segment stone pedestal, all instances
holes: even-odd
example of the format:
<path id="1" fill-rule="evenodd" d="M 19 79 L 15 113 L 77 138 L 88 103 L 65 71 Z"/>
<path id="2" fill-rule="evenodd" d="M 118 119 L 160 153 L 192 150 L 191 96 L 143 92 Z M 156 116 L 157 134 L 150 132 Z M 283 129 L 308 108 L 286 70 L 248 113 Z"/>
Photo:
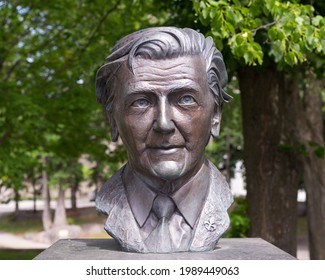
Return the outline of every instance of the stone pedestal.
<path id="1" fill-rule="evenodd" d="M 112 239 L 62 239 L 53 244 L 50 248 L 46 249 L 35 258 L 37 260 L 192 260 L 278 260 L 292 260 L 296 258 L 262 239 L 258 238 L 222 238 L 217 245 L 215 250 L 207 252 L 188 252 L 164 254 L 145 254 L 125 252 L 121 250 L 120 246 Z"/>

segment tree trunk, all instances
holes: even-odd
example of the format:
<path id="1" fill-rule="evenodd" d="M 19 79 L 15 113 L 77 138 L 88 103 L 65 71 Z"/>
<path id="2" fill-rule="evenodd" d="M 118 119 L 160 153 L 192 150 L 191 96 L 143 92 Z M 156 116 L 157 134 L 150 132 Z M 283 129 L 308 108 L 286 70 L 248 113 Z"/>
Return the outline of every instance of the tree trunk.
<path id="1" fill-rule="evenodd" d="M 70 189 L 71 189 L 71 208 L 73 209 L 77 209 L 77 198 L 76 193 L 77 195 L 78 186 L 77 181 L 76 183 L 72 185 Z"/>
<path id="2" fill-rule="evenodd" d="M 54 222 L 53 226 L 55 227 L 59 227 L 67 225 L 67 221 L 65 205 L 65 191 L 60 185 L 58 195 L 57 204 L 55 212 Z"/>
<path id="3" fill-rule="evenodd" d="M 36 213 L 37 209 L 36 205 L 37 197 L 37 192 L 35 184 L 35 182 L 31 183 L 33 184 L 33 212 Z"/>
<path id="4" fill-rule="evenodd" d="M 42 183 L 43 187 L 42 191 L 43 201 L 44 207 L 43 205 L 42 219 L 43 227 L 45 231 L 49 230 L 51 228 L 52 224 L 52 218 L 50 204 L 50 194 L 48 186 L 48 178 L 47 173 L 45 169 L 46 161 L 46 159 L 44 159 L 44 164 L 42 172 Z"/>
<path id="5" fill-rule="evenodd" d="M 298 106 L 296 121 L 297 131 L 297 137 L 300 144 L 303 144 L 305 151 L 299 155 L 303 168 L 303 178 L 305 187 L 307 194 L 307 211 L 308 221 L 309 239 L 310 259 L 325 259 L 325 160 L 321 153 L 325 146 L 324 135 L 324 129 L 321 92 L 324 88 L 323 81 L 318 80 L 310 69 L 305 75 L 306 87 L 303 93 L 303 97 L 299 97 L 299 89 L 297 83 L 293 84 L 293 90 L 295 90 L 297 106 Z M 298 81 L 302 79 L 298 77 L 294 80 Z M 321 152 L 317 155 L 317 151 Z"/>
<path id="6" fill-rule="evenodd" d="M 297 191 L 299 183 L 298 168 L 294 155 L 289 148 L 293 145 L 292 134 L 294 120 L 291 105 L 292 94 L 286 91 L 284 74 L 277 71 L 274 65 L 270 65 L 263 69 L 252 67 L 246 67 L 240 70 L 238 74 L 241 97 L 243 117 L 244 152 L 244 161 L 246 170 L 247 188 L 248 213 L 251 223 L 250 236 L 263 238 L 292 255 L 296 255 L 297 202 Z"/>
<path id="7" fill-rule="evenodd" d="M 15 196 L 14 194 L 15 204 L 15 217 L 18 217 L 19 211 L 19 205 L 20 197 L 19 190 L 15 188 L 14 187 L 14 192 Z"/>

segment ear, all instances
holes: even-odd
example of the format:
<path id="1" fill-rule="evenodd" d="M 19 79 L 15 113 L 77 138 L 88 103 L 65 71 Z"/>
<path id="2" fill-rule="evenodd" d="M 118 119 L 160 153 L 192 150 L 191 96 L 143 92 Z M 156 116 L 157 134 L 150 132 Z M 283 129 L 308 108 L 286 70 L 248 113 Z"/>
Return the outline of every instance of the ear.
<path id="1" fill-rule="evenodd" d="M 119 134 L 115 119 L 111 115 L 107 115 L 107 116 L 110 126 L 111 137 L 113 142 L 117 142 L 119 137 Z"/>
<path id="2" fill-rule="evenodd" d="M 117 128 L 115 120 L 114 119 L 111 123 L 111 134 L 112 140 L 113 142 L 117 142 L 119 137 L 119 133 Z"/>
<path id="3" fill-rule="evenodd" d="M 217 104 L 215 109 L 212 120 L 211 131 L 211 135 L 215 138 L 219 136 L 220 129 L 221 117 L 221 109 L 217 107 Z"/>

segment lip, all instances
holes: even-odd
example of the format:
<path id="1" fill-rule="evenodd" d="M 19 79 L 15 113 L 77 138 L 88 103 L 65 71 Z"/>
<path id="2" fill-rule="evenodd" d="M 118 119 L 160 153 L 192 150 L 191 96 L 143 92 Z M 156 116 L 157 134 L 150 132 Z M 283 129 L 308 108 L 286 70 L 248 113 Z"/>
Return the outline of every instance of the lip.
<path id="1" fill-rule="evenodd" d="M 148 148 L 152 149 L 167 150 L 181 148 L 184 146 L 178 145 L 163 145 L 161 146 L 148 146 Z"/>
<path id="2" fill-rule="evenodd" d="M 168 146 L 162 146 L 148 147 L 148 148 L 156 151 L 162 154 L 171 154 L 177 152 L 178 150 L 183 148 L 183 146 L 170 145 Z"/>

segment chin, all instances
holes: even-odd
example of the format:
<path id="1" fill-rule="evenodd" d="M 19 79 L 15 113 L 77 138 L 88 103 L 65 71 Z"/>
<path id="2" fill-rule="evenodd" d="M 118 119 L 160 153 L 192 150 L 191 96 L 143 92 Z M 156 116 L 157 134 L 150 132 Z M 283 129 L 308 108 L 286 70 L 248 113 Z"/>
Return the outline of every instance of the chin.
<path id="1" fill-rule="evenodd" d="M 183 162 L 169 161 L 165 161 L 157 163 L 153 166 L 152 167 L 153 172 L 156 176 L 160 178 L 168 181 L 172 181 L 177 179 L 181 177 L 184 173 L 184 166 Z"/>

